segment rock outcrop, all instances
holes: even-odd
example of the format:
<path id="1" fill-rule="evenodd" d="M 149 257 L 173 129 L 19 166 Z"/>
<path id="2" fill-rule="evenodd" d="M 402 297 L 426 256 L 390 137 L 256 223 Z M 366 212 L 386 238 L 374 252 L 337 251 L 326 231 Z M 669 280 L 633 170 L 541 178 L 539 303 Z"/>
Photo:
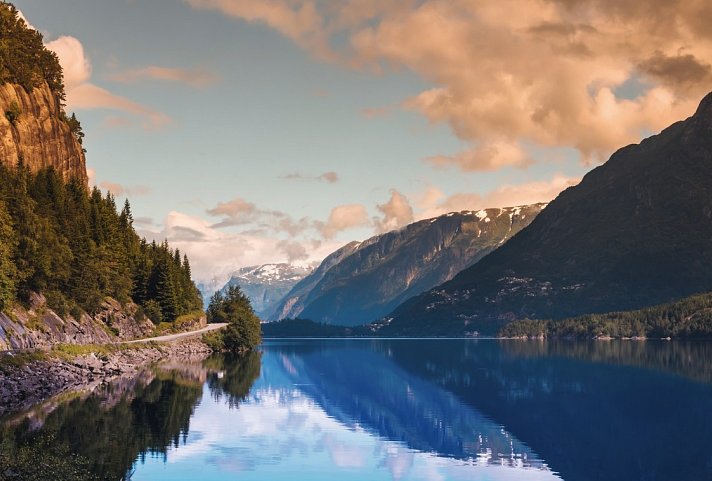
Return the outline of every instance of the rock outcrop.
<path id="1" fill-rule="evenodd" d="M 65 118 L 60 100 L 46 83 L 28 92 L 20 85 L 7 83 L 0 86 L 0 164 L 15 168 L 20 162 L 34 172 L 44 168 L 52 167 L 59 172 L 64 179 L 78 178 L 86 183 L 88 179 L 85 164 L 85 156 L 81 145 L 71 130 Z"/>
<path id="2" fill-rule="evenodd" d="M 35 348 L 48 348 L 56 344 L 101 344 L 147 337 L 153 332 L 154 326 L 150 319 L 138 315 L 138 306 L 132 303 L 123 306 L 113 299 L 106 299 L 97 314 L 92 317 L 84 313 L 77 320 L 71 315 L 66 315 L 64 319 L 47 307 L 45 298 L 40 295 L 33 295 L 29 309 L 18 307 L 11 310 L 9 314 L 0 313 L 0 351 L 5 350 Z"/>

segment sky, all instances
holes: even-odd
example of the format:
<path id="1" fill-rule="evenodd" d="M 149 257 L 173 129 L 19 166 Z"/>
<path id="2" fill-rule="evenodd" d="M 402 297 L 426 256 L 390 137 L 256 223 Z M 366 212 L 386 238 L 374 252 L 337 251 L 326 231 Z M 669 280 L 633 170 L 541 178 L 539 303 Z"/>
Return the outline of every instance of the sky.
<path id="1" fill-rule="evenodd" d="M 712 88 L 712 3 L 704 0 L 230 0 L 15 0 L 15 5 L 58 55 L 65 73 L 68 107 L 83 123 L 90 181 L 117 196 L 118 203 L 129 197 L 138 231 L 151 239 L 166 239 L 189 255 L 197 280 L 225 277 L 238 267 L 273 262 L 317 262 L 341 245 L 447 212 L 548 202 L 617 150 L 692 114 L 702 96 Z"/>

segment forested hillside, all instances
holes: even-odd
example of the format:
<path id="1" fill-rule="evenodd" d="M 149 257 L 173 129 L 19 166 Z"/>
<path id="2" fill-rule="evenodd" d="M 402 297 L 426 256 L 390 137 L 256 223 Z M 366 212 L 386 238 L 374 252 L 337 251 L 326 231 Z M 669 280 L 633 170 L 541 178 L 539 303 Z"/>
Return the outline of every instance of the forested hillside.
<path id="1" fill-rule="evenodd" d="M 589 339 L 605 337 L 619 338 L 623 337 L 686 338 L 707 339 L 712 338 L 712 292 L 693 296 L 671 303 L 639 310 L 586 315 L 558 321 L 546 320 L 523 320 L 510 323 L 499 334 L 504 337 L 522 337 L 537 338 L 541 337 Z"/>
<path id="2" fill-rule="evenodd" d="M 10 169 L 0 166 L 0 311 L 6 311 L 16 302 L 27 302 L 32 292 L 44 294 L 50 307 L 61 316 L 71 313 L 76 320 L 83 311 L 91 314 L 96 311 L 104 298 L 108 296 L 123 302 L 134 300 L 155 323 L 175 320 L 178 316 L 202 308 L 202 299 L 191 278 L 189 260 L 177 250 L 170 249 L 167 243 L 149 243 L 135 232 L 130 206 L 127 200 L 119 213 L 111 193 L 104 195 L 95 187 L 90 193 L 80 179 L 65 183 L 53 168 L 33 174 L 24 168 Z"/>

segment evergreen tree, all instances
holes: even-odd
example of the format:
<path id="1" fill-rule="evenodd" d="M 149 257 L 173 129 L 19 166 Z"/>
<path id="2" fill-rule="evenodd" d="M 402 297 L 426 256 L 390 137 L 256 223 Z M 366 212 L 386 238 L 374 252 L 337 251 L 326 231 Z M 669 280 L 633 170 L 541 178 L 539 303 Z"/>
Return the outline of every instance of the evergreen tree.
<path id="1" fill-rule="evenodd" d="M 7 308 L 15 299 L 16 295 L 15 280 L 17 273 L 13 262 L 14 252 L 17 245 L 17 239 L 12 224 L 12 220 L 5 206 L 4 202 L 0 201 L 0 310 Z"/>

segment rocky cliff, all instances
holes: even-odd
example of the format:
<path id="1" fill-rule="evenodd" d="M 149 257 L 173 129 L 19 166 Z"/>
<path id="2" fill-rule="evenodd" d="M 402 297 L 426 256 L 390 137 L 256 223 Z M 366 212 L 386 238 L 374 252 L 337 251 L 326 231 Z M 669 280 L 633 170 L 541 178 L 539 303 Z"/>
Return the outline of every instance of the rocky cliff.
<path id="1" fill-rule="evenodd" d="M 58 171 L 64 179 L 77 178 L 87 183 L 87 176 L 84 153 L 80 143 L 72 132 L 64 114 L 59 98 L 44 81 L 40 86 L 27 91 L 22 86 L 10 83 L 0 84 L 0 107 L 2 114 L 0 118 L 0 163 L 12 167 L 21 163 L 34 172 L 44 168 L 52 167 Z"/>
<path id="2" fill-rule="evenodd" d="M 123 306 L 115 300 L 108 298 L 102 304 L 100 310 L 93 316 L 82 313 L 77 320 L 71 315 L 67 315 L 63 318 L 47 307 L 45 297 L 33 294 L 29 308 L 16 307 L 7 314 L 0 312 L 0 351 L 16 349 L 37 348 L 46 348 L 58 344 L 101 344 L 147 337 L 154 331 L 154 324 L 147 318 L 138 314 L 138 306 L 132 303 Z"/>

